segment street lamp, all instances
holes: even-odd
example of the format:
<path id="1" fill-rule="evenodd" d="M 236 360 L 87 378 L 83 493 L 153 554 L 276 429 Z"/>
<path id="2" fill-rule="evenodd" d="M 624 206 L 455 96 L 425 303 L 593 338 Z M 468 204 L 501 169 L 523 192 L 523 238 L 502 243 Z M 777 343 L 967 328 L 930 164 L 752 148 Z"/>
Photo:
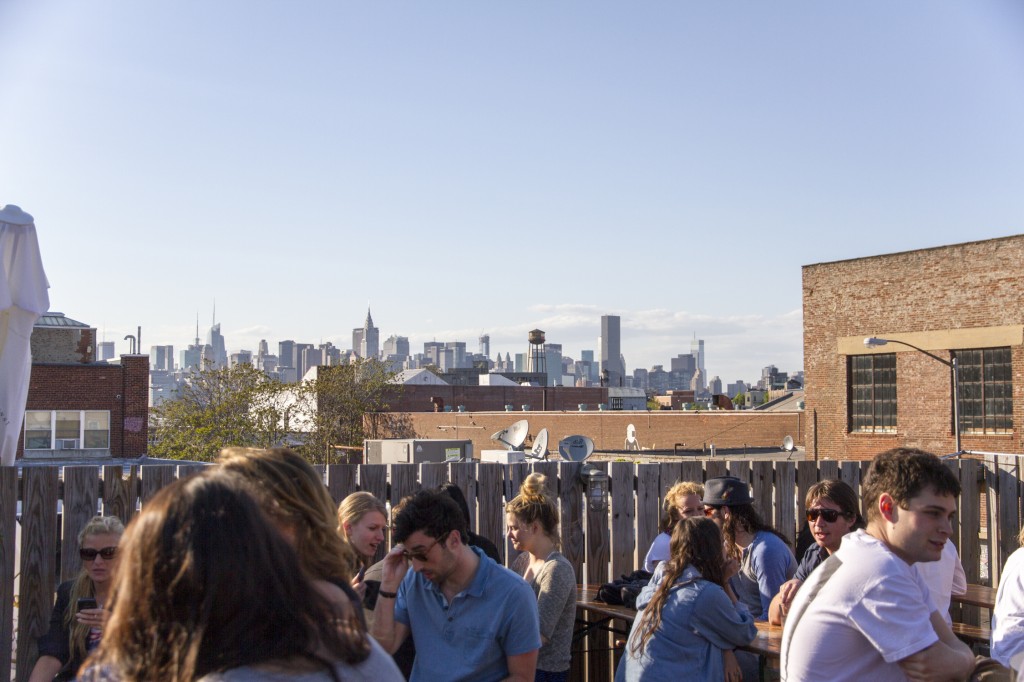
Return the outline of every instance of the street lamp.
<path id="1" fill-rule="evenodd" d="M 962 449 L 961 442 L 960 405 L 959 370 L 957 357 L 953 355 L 952 360 L 947 360 L 919 347 L 904 341 L 874 337 L 866 337 L 863 342 L 866 348 L 871 349 L 892 343 L 906 346 L 919 352 L 949 367 L 952 373 L 953 385 L 953 402 L 954 430 L 956 445 L 956 451 L 952 456 L 959 456 L 967 453 Z"/>

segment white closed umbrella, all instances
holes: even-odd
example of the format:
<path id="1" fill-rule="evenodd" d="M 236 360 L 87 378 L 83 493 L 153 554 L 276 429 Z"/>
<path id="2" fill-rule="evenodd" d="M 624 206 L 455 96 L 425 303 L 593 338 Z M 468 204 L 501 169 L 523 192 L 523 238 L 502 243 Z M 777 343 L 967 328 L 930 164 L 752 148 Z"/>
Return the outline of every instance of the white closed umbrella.
<path id="1" fill-rule="evenodd" d="M 33 218 L 15 205 L 7 205 L 0 212 L 0 464 L 7 466 L 13 465 L 25 411 L 31 368 L 30 336 L 36 320 L 49 309 L 48 282 L 44 272 Z"/>

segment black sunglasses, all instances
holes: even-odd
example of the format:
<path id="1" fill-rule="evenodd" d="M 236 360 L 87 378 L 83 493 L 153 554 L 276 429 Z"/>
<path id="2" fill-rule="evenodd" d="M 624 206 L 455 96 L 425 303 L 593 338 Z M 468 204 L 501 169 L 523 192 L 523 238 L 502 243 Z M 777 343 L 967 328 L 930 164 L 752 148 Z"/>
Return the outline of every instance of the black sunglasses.
<path id="1" fill-rule="evenodd" d="M 846 516 L 845 512 L 829 509 L 808 509 L 806 512 L 806 517 L 809 523 L 817 520 L 819 516 L 829 523 L 833 523 L 837 521 L 840 516 Z"/>
<path id="2" fill-rule="evenodd" d="M 118 547 L 111 546 L 100 549 L 82 548 L 79 550 L 79 554 L 82 560 L 89 562 L 90 561 L 94 561 L 97 556 L 99 556 L 108 561 L 114 558 Z"/>

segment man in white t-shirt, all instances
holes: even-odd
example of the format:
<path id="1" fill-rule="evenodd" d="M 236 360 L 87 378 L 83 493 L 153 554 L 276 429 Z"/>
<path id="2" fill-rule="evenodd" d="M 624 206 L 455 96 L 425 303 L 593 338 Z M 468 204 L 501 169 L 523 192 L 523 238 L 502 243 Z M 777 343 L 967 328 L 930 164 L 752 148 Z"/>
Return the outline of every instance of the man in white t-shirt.
<path id="1" fill-rule="evenodd" d="M 846 535 L 837 551 L 811 575 L 796 596 L 786 621 L 781 652 L 781 678 L 787 682 L 810 680 L 838 680 L 882 682 L 889 680 L 966 680 L 974 666 L 974 657 L 967 645 L 959 641 L 932 603 L 925 583 L 911 567 L 915 562 L 938 561 L 952 532 L 950 523 L 961 488 L 958 479 L 935 456 L 916 449 L 893 449 L 875 457 L 861 490 L 868 528 Z"/>

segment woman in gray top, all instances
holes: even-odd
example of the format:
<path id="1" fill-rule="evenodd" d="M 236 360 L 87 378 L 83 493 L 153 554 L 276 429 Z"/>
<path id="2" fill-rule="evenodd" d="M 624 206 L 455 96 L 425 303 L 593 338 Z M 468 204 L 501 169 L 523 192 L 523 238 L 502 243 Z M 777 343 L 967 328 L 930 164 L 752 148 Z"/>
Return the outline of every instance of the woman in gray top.
<path id="1" fill-rule="evenodd" d="M 522 484 L 519 495 L 506 505 L 508 534 L 514 548 L 522 553 L 513 561 L 512 570 L 523 576 L 537 594 L 542 646 L 539 652 L 535 682 L 563 682 L 567 680 L 571 661 L 571 646 L 576 607 L 576 581 L 574 568 L 559 551 L 558 514 L 556 505 L 546 488 L 546 476 L 533 472 Z"/>

